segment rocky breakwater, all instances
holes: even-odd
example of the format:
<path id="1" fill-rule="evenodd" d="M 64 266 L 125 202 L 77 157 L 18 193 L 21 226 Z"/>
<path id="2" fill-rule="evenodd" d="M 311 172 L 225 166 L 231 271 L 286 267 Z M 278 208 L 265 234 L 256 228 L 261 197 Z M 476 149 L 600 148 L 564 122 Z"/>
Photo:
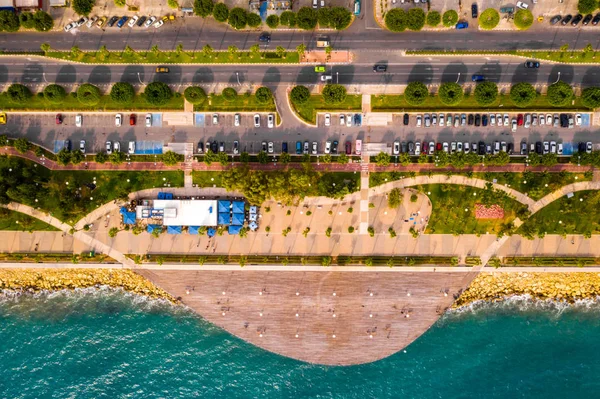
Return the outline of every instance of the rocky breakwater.
<path id="1" fill-rule="evenodd" d="M 463 292 L 454 304 L 455 308 L 467 305 L 473 302 L 482 300 L 487 301 L 500 301 L 506 298 L 517 295 L 528 295 L 535 299 L 544 300 L 557 300 L 571 303 L 577 300 L 586 299 L 596 299 L 600 294 L 600 273 L 588 273 L 584 272 L 568 273 L 491 272 L 479 274 L 471 283 L 467 289 Z"/>
<path id="2" fill-rule="evenodd" d="M 129 270 L 91 269 L 77 269 L 0 269 L 0 290 L 5 291 L 33 293 L 43 291 L 71 290 L 79 288 L 85 288 L 107 286 L 113 288 L 121 288 L 132 293 L 156 299 L 163 299 L 176 302 L 174 298 L 165 291 L 159 288 L 143 277 Z"/>

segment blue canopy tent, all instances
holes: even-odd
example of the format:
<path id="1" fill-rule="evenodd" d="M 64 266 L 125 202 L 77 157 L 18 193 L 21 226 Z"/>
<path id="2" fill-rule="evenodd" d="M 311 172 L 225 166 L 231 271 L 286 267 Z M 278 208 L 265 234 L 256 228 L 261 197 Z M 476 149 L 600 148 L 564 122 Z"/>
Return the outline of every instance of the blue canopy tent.
<path id="1" fill-rule="evenodd" d="M 125 207 L 121 207 L 120 209 L 120 213 L 123 217 L 123 223 L 127 225 L 134 225 L 136 222 L 136 216 L 135 212 L 128 212 L 126 208 Z"/>
<path id="2" fill-rule="evenodd" d="M 157 199 L 161 200 L 165 199 L 165 194 L 167 193 L 159 192 L 157 196 Z"/>
<path id="3" fill-rule="evenodd" d="M 194 235 L 198 235 L 199 233 L 199 226 L 189 226 L 188 229 L 188 234 Z"/>
<path id="4" fill-rule="evenodd" d="M 214 237 L 216 233 L 216 229 L 213 228 L 209 228 L 207 231 L 208 238 L 209 237 Z"/>
<path id="5" fill-rule="evenodd" d="M 158 232 L 162 232 L 162 226 L 160 225 L 151 224 L 147 225 L 147 232 L 149 233 L 153 233 L 156 229 Z"/>
<path id="6" fill-rule="evenodd" d="M 242 226 L 244 222 L 244 214 L 242 213 L 233 213 L 231 224 L 237 226 Z"/>
<path id="7" fill-rule="evenodd" d="M 228 225 L 231 223 L 230 219 L 230 215 L 227 211 L 227 213 L 219 213 L 218 216 L 218 224 L 221 225 Z"/>
<path id="8" fill-rule="evenodd" d="M 244 206 L 244 202 L 242 201 L 235 201 L 234 200 L 232 209 L 233 213 L 244 213 L 245 211 Z"/>
<path id="9" fill-rule="evenodd" d="M 219 200 L 218 203 L 218 212 L 220 213 L 225 212 L 229 213 L 230 211 L 230 201 L 224 200 Z"/>
<path id="10" fill-rule="evenodd" d="M 228 227 L 228 233 L 231 235 L 235 235 L 239 234 L 240 230 L 241 230 L 242 226 L 233 226 L 233 225 Z"/>
<path id="11" fill-rule="evenodd" d="M 167 233 L 170 234 L 181 234 L 182 232 L 182 227 L 180 226 L 167 226 Z"/>

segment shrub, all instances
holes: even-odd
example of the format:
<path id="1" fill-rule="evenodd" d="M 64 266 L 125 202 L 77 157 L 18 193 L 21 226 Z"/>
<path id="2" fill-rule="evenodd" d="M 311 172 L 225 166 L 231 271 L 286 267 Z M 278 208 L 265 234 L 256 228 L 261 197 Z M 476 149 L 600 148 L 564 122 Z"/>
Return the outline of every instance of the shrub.
<path id="1" fill-rule="evenodd" d="M 600 87 L 591 87 L 583 90 L 581 97 L 583 105 L 588 108 L 593 109 L 600 107 Z"/>
<path id="2" fill-rule="evenodd" d="M 294 12 L 290 11 L 285 11 L 280 15 L 279 22 L 280 24 L 292 28 L 296 26 L 296 15 Z"/>
<path id="3" fill-rule="evenodd" d="M 352 14 L 347 8 L 341 7 L 334 7 L 332 8 L 326 7 L 319 9 L 317 13 L 318 17 L 318 22 L 321 28 L 328 27 L 333 28 L 338 30 L 345 29 L 350 23 L 352 18 Z"/>
<path id="4" fill-rule="evenodd" d="M 462 87 L 458 84 L 454 82 L 447 82 L 440 85 L 438 95 L 441 102 L 446 105 L 455 105 L 459 104 L 462 100 L 464 95 Z"/>
<path id="5" fill-rule="evenodd" d="M 402 202 L 402 193 L 400 189 L 398 188 L 394 188 L 389 192 L 388 197 L 388 206 L 393 209 L 397 208 Z"/>
<path id="6" fill-rule="evenodd" d="M 498 96 L 498 87 L 496 83 L 488 81 L 478 83 L 474 91 L 475 99 L 479 105 L 485 106 L 493 104 L 496 100 Z"/>
<path id="7" fill-rule="evenodd" d="M 530 10 L 518 9 L 515 15 L 514 19 L 514 23 L 517 28 L 521 30 L 526 30 L 530 28 L 533 23 L 533 15 Z"/>
<path id="8" fill-rule="evenodd" d="M 72 7 L 75 12 L 80 15 L 88 16 L 92 9 L 95 5 L 95 0 L 73 0 L 72 3 Z"/>
<path id="9" fill-rule="evenodd" d="M 97 105 L 100 101 L 101 97 L 101 93 L 99 88 L 89 83 L 86 83 L 79 86 L 77 90 L 77 97 L 78 101 L 84 105 L 90 106 Z"/>
<path id="10" fill-rule="evenodd" d="M 498 24 L 500 20 L 500 16 L 497 10 L 493 9 L 494 8 L 489 8 L 482 12 L 478 19 L 479 25 L 482 29 L 489 30 L 495 28 Z"/>
<path id="11" fill-rule="evenodd" d="M 327 84 L 323 90 L 322 95 L 325 103 L 330 104 L 339 104 L 346 100 L 347 92 L 344 86 L 337 84 Z"/>
<path id="12" fill-rule="evenodd" d="M 537 98 L 537 94 L 533 86 L 530 83 L 523 82 L 515 84 L 511 87 L 510 94 L 510 98 L 514 105 L 518 107 L 526 107 L 534 102 L 533 101 Z"/>
<path id="13" fill-rule="evenodd" d="M 254 13 L 248 13 L 246 17 L 246 21 L 248 26 L 253 27 L 257 27 L 261 25 L 262 21 L 259 15 L 258 15 Z"/>
<path id="14" fill-rule="evenodd" d="M 194 8 L 194 13 L 202 17 L 206 17 L 212 14 L 214 8 L 214 4 L 212 0 L 195 0 L 193 8 Z"/>
<path id="15" fill-rule="evenodd" d="M 95 162 L 102 164 L 108 161 L 108 155 L 105 151 L 101 151 L 101 152 L 96 153 L 95 158 Z"/>
<path id="16" fill-rule="evenodd" d="M 553 84 L 548 87 L 547 94 L 546 98 L 549 104 L 556 107 L 566 106 L 573 99 L 574 95 L 573 88 L 568 84 L 562 81 Z"/>
<path id="17" fill-rule="evenodd" d="M 178 1 L 176 0 L 168 0 L 167 4 L 170 8 L 174 9 L 178 9 L 179 7 Z"/>
<path id="18" fill-rule="evenodd" d="M 290 99 L 293 103 L 298 104 L 302 104 L 306 103 L 309 99 L 311 94 L 310 95 L 310 91 L 307 87 L 300 85 L 298 85 L 293 88 L 290 93 Z"/>
<path id="19" fill-rule="evenodd" d="M 62 86 L 55 84 L 50 84 L 44 88 L 43 93 L 45 99 L 49 102 L 53 104 L 59 104 L 63 101 L 66 96 L 66 91 Z"/>
<path id="20" fill-rule="evenodd" d="M 24 153 L 28 151 L 31 147 L 31 144 L 27 139 L 23 138 L 19 138 L 14 141 L 14 148 L 20 153 Z"/>
<path id="21" fill-rule="evenodd" d="M 385 18 L 385 24 L 388 29 L 393 32 L 403 32 L 406 28 L 406 14 L 403 10 L 398 8 L 395 8 L 386 13 Z"/>
<path id="22" fill-rule="evenodd" d="M 441 22 L 441 14 L 437 11 L 430 11 L 427 15 L 426 22 L 428 26 L 434 27 L 438 26 Z"/>
<path id="23" fill-rule="evenodd" d="M 445 27 L 450 27 L 456 25 L 458 21 L 458 13 L 453 10 L 449 10 L 443 13 L 442 22 Z"/>
<path id="24" fill-rule="evenodd" d="M 259 88 L 258 88 L 255 94 L 256 99 L 258 103 L 263 104 L 267 104 L 273 101 L 273 95 L 270 89 L 266 87 L 261 87 Z"/>
<path id="25" fill-rule="evenodd" d="M 231 102 L 235 100 L 237 96 L 237 92 L 234 88 L 228 87 L 222 91 L 222 95 L 225 100 Z"/>
<path id="26" fill-rule="evenodd" d="M 592 13 L 593 12 L 597 9 L 598 9 L 598 0 L 579 0 L 578 5 L 578 9 L 579 13 L 583 14 L 583 15 Z"/>
<path id="27" fill-rule="evenodd" d="M 113 85 L 111 89 L 110 96 L 111 100 L 118 104 L 128 104 L 132 103 L 135 95 L 134 87 L 130 83 L 122 82 L 118 82 Z"/>
<path id="28" fill-rule="evenodd" d="M 241 8 L 237 7 L 230 10 L 229 15 L 228 21 L 230 25 L 235 29 L 242 29 L 246 27 L 247 23 L 247 12 Z"/>
<path id="29" fill-rule="evenodd" d="M 21 84 L 15 83 L 16 84 L 11 84 L 8 88 L 6 93 L 11 102 L 18 104 L 25 104 L 32 96 L 31 90 L 25 86 Z"/>
<path id="30" fill-rule="evenodd" d="M 159 82 L 153 82 L 146 86 L 144 93 L 146 101 L 152 105 L 163 105 L 169 102 L 173 95 L 171 89 L 165 83 Z"/>
<path id="31" fill-rule="evenodd" d="M 49 31 L 53 28 L 53 20 L 49 13 L 39 10 L 33 15 L 34 23 L 34 28 L 38 31 L 44 32 Z"/>
<path id="32" fill-rule="evenodd" d="M 218 3 L 214 6 L 213 11 L 213 17 L 219 22 L 224 22 L 228 20 L 229 14 L 229 8 L 223 3 Z"/>
<path id="33" fill-rule="evenodd" d="M 276 15 L 271 15 L 266 19 L 266 23 L 271 29 L 275 29 L 278 27 L 279 23 L 279 17 Z"/>
<path id="34" fill-rule="evenodd" d="M 429 95 L 429 92 L 426 85 L 421 82 L 410 82 L 407 86 L 404 92 L 404 97 L 407 103 L 411 105 L 420 105 L 424 103 Z"/>
<path id="35" fill-rule="evenodd" d="M 19 19 L 15 13 L 15 12 L 8 10 L 0 10 L 0 32 L 2 31 L 11 32 L 17 32 L 20 26 L 20 22 Z"/>
<path id="36" fill-rule="evenodd" d="M 315 28 L 318 20 L 317 12 L 311 8 L 307 7 L 301 7 L 296 16 L 297 26 L 302 29 L 307 30 L 311 30 Z"/>
<path id="37" fill-rule="evenodd" d="M 419 8 L 412 8 L 407 12 L 406 17 L 406 25 L 408 29 L 415 31 L 420 31 L 424 27 L 426 18 L 423 9 Z"/>
<path id="38" fill-rule="evenodd" d="M 207 97 L 206 93 L 203 88 L 196 86 L 190 86 L 185 89 L 184 94 L 185 99 L 189 102 L 195 105 L 201 105 L 206 101 Z"/>
<path id="39" fill-rule="evenodd" d="M 34 24 L 33 13 L 29 12 L 21 12 L 19 16 L 20 25 L 25 28 L 28 29 L 32 29 L 34 28 Z"/>

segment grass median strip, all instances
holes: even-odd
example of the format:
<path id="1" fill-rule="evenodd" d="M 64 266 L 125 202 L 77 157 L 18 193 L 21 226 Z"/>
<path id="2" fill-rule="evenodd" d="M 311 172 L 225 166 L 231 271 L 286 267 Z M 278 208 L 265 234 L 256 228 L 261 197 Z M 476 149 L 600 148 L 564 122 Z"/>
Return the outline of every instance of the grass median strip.
<path id="1" fill-rule="evenodd" d="M 514 56 L 531 59 L 552 61 L 572 64 L 575 63 L 600 63 L 600 57 L 597 51 L 595 51 L 588 45 L 585 49 L 579 50 L 568 50 L 568 47 L 563 50 L 551 51 L 546 50 L 534 51 L 510 50 L 493 51 L 483 50 L 412 50 L 406 51 L 406 55 L 413 55 L 417 56 L 424 55 L 462 55 L 485 56 Z"/>
<path id="2" fill-rule="evenodd" d="M 312 124 L 316 124 L 317 116 L 317 112 L 361 112 L 362 106 L 362 95 L 347 95 L 344 101 L 341 103 L 333 105 L 325 102 L 322 95 L 311 95 L 307 102 L 300 104 L 291 103 L 293 109 L 300 118 L 305 121 Z"/>
<path id="3" fill-rule="evenodd" d="M 275 112 L 276 108 L 273 101 L 267 104 L 263 104 L 259 102 L 254 94 L 248 93 L 244 93 L 228 98 L 222 94 L 210 94 L 207 99 L 203 104 L 194 106 L 194 110 L 198 112 Z"/>

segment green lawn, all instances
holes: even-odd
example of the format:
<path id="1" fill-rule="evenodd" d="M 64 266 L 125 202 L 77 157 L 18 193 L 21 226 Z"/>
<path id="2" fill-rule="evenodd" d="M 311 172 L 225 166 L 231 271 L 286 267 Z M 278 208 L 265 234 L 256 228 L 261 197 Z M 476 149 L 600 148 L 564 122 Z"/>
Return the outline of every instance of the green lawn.
<path id="1" fill-rule="evenodd" d="M 253 56 L 248 52 L 238 51 L 234 56 L 227 51 L 215 51 L 213 55 L 208 57 L 201 52 L 184 51 L 179 54 L 175 51 L 163 51 L 156 53 L 149 51 L 139 51 L 132 54 L 126 54 L 123 52 L 110 52 L 107 57 L 99 52 L 82 52 L 76 57 L 71 57 L 71 52 L 49 51 L 46 55 L 47 57 L 93 64 L 185 64 L 189 63 L 196 64 L 257 64 L 261 63 L 278 64 L 295 64 L 299 63 L 299 54 L 295 51 L 289 51 L 284 58 L 278 56 L 274 51 L 261 53 L 262 56 Z"/>
<path id="2" fill-rule="evenodd" d="M 476 111 L 489 110 L 500 113 L 509 112 L 524 112 L 528 110 L 535 110 L 539 112 L 557 112 L 557 110 L 577 110 L 590 111 L 581 104 L 581 99 L 577 97 L 574 104 L 558 108 L 548 105 L 545 95 L 538 96 L 534 102 L 529 106 L 525 108 L 519 108 L 513 105 L 508 94 L 504 95 L 499 95 L 497 100 L 493 104 L 484 107 L 476 103 L 474 95 L 467 96 L 457 105 L 453 106 L 449 106 L 442 104 L 437 96 L 429 96 L 423 104 L 416 106 L 408 104 L 405 100 L 403 95 L 371 95 L 372 110 L 375 112 L 393 112 L 434 110 L 435 112 L 456 111 Z"/>
<path id="3" fill-rule="evenodd" d="M 221 187 L 221 180 L 222 172 L 214 171 L 193 171 L 192 173 L 193 183 L 202 188 L 205 187 L 211 187 L 215 186 L 217 187 Z"/>
<path id="4" fill-rule="evenodd" d="M 510 50 L 500 50 L 496 51 L 482 50 L 453 50 L 449 51 L 439 50 L 410 50 L 405 52 L 408 55 L 476 55 L 480 56 L 495 55 L 511 55 L 523 57 L 523 61 L 527 59 L 548 60 L 558 62 L 562 62 L 571 64 L 576 63 L 600 63 L 600 55 L 595 51 L 591 51 L 587 52 L 583 50 L 567 51 L 532 51 Z"/>
<path id="5" fill-rule="evenodd" d="M 512 222 L 517 216 L 517 212 L 526 210 L 525 206 L 505 196 L 498 195 L 498 200 L 494 202 L 504 208 L 505 215 L 504 219 L 475 219 L 475 204 L 481 201 L 486 190 L 464 186 L 437 184 L 417 186 L 413 187 L 430 197 L 433 208 L 426 232 L 430 234 L 496 234 L 503 230 L 507 223 Z"/>
<path id="6" fill-rule="evenodd" d="M 19 212 L 9 210 L 4 208 L 0 208 L 0 230 L 5 231 L 57 231 L 57 229 L 50 225 L 36 218 L 34 218 Z"/>
<path id="7" fill-rule="evenodd" d="M 292 103 L 292 107 L 299 116 L 300 118 L 309 123 L 314 124 L 316 123 L 316 118 L 317 112 L 337 112 L 339 111 L 360 112 L 362 108 L 362 95 L 347 95 L 345 101 L 340 104 L 334 105 L 326 104 L 321 95 L 312 95 L 308 101 L 304 104 L 298 105 Z"/>
<path id="8" fill-rule="evenodd" d="M 99 104 L 92 106 L 87 106 L 80 103 L 77 99 L 70 95 L 67 96 L 61 104 L 52 104 L 48 102 L 42 97 L 34 95 L 25 105 L 18 105 L 11 102 L 4 92 L 0 95 L 0 109 L 7 111 L 13 110 L 16 111 L 24 111 L 28 110 L 39 111 L 123 111 L 143 111 L 166 110 L 176 110 L 183 111 L 184 105 L 184 100 L 182 95 L 177 94 L 166 104 L 162 106 L 149 105 L 145 100 L 142 95 L 136 95 L 133 102 L 129 105 L 123 105 L 115 103 L 111 100 L 109 95 L 102 96 Z"/>
<path id="9" fill-rule="evenodd" d="M 204 112 L 275 112 L 276 108 L 273 101 L 269 104 L 261 104 L 256 101 L 255 95 L 248 93 L 238 94 L 232 101 L 228 101 L 221 95 L 213 94 L 209 95 L 208 99 L 203 105 L 193 107 L 195 111 Z"/>
<path id="10" fill-rule="evenodd" d="M 600 191 L 581 191 L 574 194 L 572 198 L 568 198 L 564 196 L 551 203 L 533 215 L 521 226 L 517 232 L 526 236 L 532 237 L 537 235 L 552 234 L 596 234 L 600 232 Z"/>

